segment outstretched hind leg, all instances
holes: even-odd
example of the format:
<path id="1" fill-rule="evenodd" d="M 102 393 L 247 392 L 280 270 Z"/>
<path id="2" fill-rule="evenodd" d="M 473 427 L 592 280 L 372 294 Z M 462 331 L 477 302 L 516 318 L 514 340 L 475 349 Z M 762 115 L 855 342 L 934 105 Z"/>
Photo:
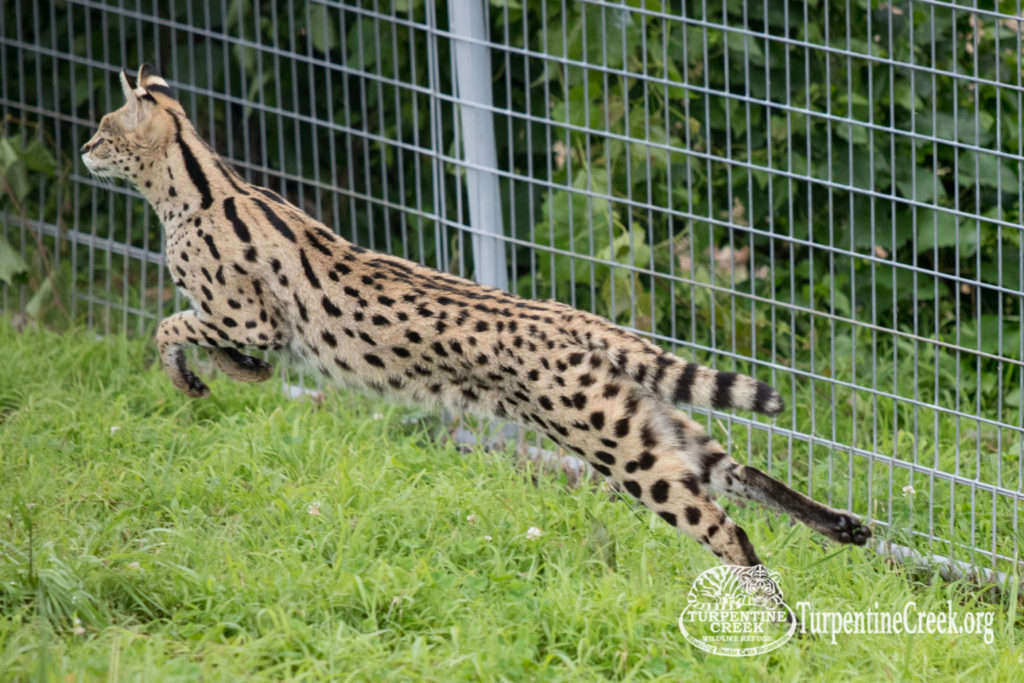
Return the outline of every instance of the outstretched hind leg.
<path id="1" fill-rule="evenodd" d="M 871 536 L 871 530 L 855 517 L 822 504 L 792 489 L 758 469 L 740 464 L 731 458 L 722 458 L 709 473 L 711 490 L 752 500 L 789 514 L 816 531 L 838 542 L 864 545 Z"/>
<path id="2" fill-rule="evenodd" d="M 762 564 L 745 531 L 729 517 L 720 505 L 705 496 L 701 495 L 690 501 L 686 501 L 685 512 L 685 519 L 676 524 L 677 528 L 696 540 L 726 564 L 745 566 L 753 566 Z"/>
<path id="3" fill-rule="evenodd" d="M 685 477 L 675 481 L 661 479 L 644 494 L 636 487 L 627 485 L 627 489 L 666 521 L 701 544 L 727 565 L 752 566 L 762 563 L 743 529 L 728 517 L 724 509 L 701 491 L 693 477 Z"/>

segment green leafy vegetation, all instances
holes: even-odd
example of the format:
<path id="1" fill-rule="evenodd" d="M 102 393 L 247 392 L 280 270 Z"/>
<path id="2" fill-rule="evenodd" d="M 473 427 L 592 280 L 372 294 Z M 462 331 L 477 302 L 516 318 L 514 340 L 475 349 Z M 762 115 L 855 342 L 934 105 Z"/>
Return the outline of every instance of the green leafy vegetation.
<path id="1" fill-rule="evenodd" d="M 1021 376 L 1019 364 L 1003 365 L 997 357 L 1019 358 L 1023 250 L 1020 237 L 1020 103 L 1014 92 L 1018 25 L 961 9 L 859 2 L 851 4 L 730 2 L 707 7 L 705 3 L 605 5 L 495 2 L 488 5 L 491 38 L 514 52 L 492 52 L 499 163 L 513 175 L 502 180 L 506 230 L 525 243 L 511 254 L 520 294 L 558 298 L 665 338 L 680 338 L 697 347 L 807 369 L 806 337 L 826 336 L 855 349 L 852 320 L 918 340 L 918 351 L 940 355 L 933 342 L 966 346 L 989 354 L 971 365 L 977 381 L 960 381 L 960 399 L 994 417 Z M 472 256 L 459 232 L 434 225 L 433 216 L 461 215 L 457 164 L 438 165 L 422 150 L 457 155 L 456 108 L 446 99 L 432 103 L 428 92 L 452 92 L 450 65 L 450 40 L 433 40 L 423 0 L 396 3 L 393 21 L 378 13 L 299 2 L 287 16 L 271 16 L 273 6 L 234 0 L 194 18 L 184 6 L 173 8 L 173 21 L 204 26 L 209 32 L 163 31 L 156 56 L 151 38 L 126 29 L 123 20 L 99 21 L 100 10 L 74 6 L 50 23 L 7 7 L 6 31 L 78 54 L 101 54 L 108 44 L 120 44 L 126 64 L 155 59 L 172 80 L 198 127 L 252 179 L 272 185 L 343 233 L 367 245 L 472 273 Z M 159 228 L 142 204 L 92 190 L 67 201 L 71 187 L 31 190 L 75 158 L 71 148 L 91 132 L 61 119 L 58 151 L 38 133 L 8 121 L 0 152 L 10 202 L 23 214 L 151 250 L 159 241 Z M 68 112 L 92 121 L 119 101 L 113 74 L 25 51 L 25 68 L 11 75 L 9 88 L 23 88 L 43 111 Z M 122 258 L 80 248 L 72 271 L 56 280 L 82 288 L 99 281 L 113 305 L 149 310 L 159 305 L 159 272 Z M 42 242 L 0 246 L 0 278 L 6 285 L 32 271 L 36 289 L 49 274 L 32 260 Z M 32 67 L 52 68 L 70 88 L 38 88 Z M 898 354 L 887 334 L 870 350 L 876 358 Z M 921 385 L 905 397 L 938 402 L 935 389 Z M 71 24 L 91 27 L 68 44 Z"/>
<path id="2" fill-rule="evenodd" d="M 665 340 L 683 340 L 699 360 L 758 375 L 780 387 L 790 407 L 773 432 L 729 424 L 726 434 L 811 490 L 893 525 L 893 533 L 921 548 L 924 534 L 954 541 L 929 548 L 1010 571 L 1016 562 L 963 554 L 964 544 L 1013 557 L 1021 541 L 1011 494 L 1020 488 L 1022 381 L 1021 123 L 1019 23 L 960 8 L 903 3 L 739 2 L 722 3 L 488 3 L 490 38 L 509 49 L 492 51 L 496 127 L 505 229 L 519 241 L 509 251 L 514 287 L 526 296 L 559 298 Z M 273 4 L 234 0 L 193 10 L 175 3 L 159 26 L 73 3 L 47 19 L 9 2 L 3 9 L 5 38 L 49 49 L 17 51 L 20 67 L 5 74 L 6 97 L 25 96 L 27 111 L 6 119 L 0 139 L 4 232 L 0 234 L 0 283 L 11 304 L 52 327 L 85 321 L 106 332 L 143 332 L 151 317 L 171 311 L 173 295 L 161 269 L 111 245 L 157 251 L 160 227 L 144 202 L 88 184 L 74 155 L 98 118 L 121 102 L 112 68 L 152 61 L 168 76 L 200 131 L 250 179 L 277 189 L 344 235 L 362 244 L 473 275 L 473 261 L 463 234 L 436 218 L 465 221 L 445 9 L 414 0 L 353 10 L 301 0 L 279 13 Z M 89 237 L 77 244 L 36 230 L 37 221 Z M 926 474 L 930 468 L 962 477 L 954 486 Z M 972 489 L 971 478 L 1006 495 Z"/>
<path id="3" fill-rule="evenodd" d="M 0 671 L 13 680 L 349 678 L 363 680 L 545 679 L 744 680 L 1013 679 L 1020 667 L 1024 630 L 1015 593 L 997 599 L 967 583 L 949 583 L 929 574 L 908 573 L 864 549 L 840 548 L 759 508 L 730 508 L 772 568 L 780 572 L 787 603 L 808 600 L 816 610 L 899 610 L 910 600 L 922 609 L 994 612 L 993 643 L 972 635 L 850 635 L 834 646 L 828 638 L 798 638 L 768 655 L 739 659 L 709 656 L 685 643 L 676 622 L 693 579 L 716 560 L 653 515 L 592 487 L 569 489 L 562 480 L 515 469 L 511 453 L 470 452 L 435 441 L 439 422 L 400 408 L 331 390 L 322 401 L 286 399 L 273 381 L 257 387 L 214 378 L 211 399 L 190 401 L 171 388 L 147 342 L 78 331 L 63 335 L 43 330 L 18 333 L 0 319 L 0 529 Z M 734 453 L 764 465 L 764 449 L 750 453 L 737 437 Z M 530 526 L 542 530 L 537 540 L 526 537 Z"/>

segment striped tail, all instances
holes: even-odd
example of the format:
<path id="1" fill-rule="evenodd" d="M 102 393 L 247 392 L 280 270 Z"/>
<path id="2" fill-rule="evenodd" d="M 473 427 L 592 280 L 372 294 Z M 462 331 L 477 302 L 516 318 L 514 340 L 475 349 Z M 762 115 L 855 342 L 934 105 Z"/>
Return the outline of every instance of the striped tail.
<path id="1" fill-rule="evenodd" d="M 658 349 L 656 353 L 646 353 L 638 356 L 622 354 L 620 358 L 619 369 L 650 391 L 674 403 L 684 403 L 707 409 L 724 409 L 731 408 L 753 411 L 774 417 L 784 410 L 784 403 L 779 393 L 767 384 L 746 375 L 728 371 L 718 371 L 687 361 Z"/>

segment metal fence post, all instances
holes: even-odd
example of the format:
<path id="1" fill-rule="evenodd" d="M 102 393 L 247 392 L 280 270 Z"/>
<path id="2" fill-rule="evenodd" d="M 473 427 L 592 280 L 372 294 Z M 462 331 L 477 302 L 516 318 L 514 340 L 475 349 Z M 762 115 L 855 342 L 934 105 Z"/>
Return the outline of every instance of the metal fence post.
<path id="1" fill-rule="evenodd" d="M 455 79 L 462 134 L 462 152 L 465 163 L 470 225 L 473 229 L 472 240 L 476 281 L 505 290 L 509 289 L 504 245 L 499 176 L 484 169 L 498 169 L 492 112 L 490 48 L 486 45 L 487 33 L 484 21 L 484 0 L 463 0 L 448 3 L 448 13 L 455 57 Z"/>

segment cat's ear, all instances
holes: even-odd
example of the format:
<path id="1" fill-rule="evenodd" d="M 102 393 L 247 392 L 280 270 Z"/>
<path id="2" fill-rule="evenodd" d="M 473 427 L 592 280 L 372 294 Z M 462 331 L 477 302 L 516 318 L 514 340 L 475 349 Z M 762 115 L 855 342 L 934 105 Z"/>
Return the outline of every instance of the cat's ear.
<path id="1" fill-rule="evenodd" d="M 122 69 L 119 75 L 120 84 L 124 95 L 126 99 L 126 103 L 132 111 L 132 113 L 136 113 L 139 105 L 138 100 L 138 95 L 135 90 L 136 86 L 134 80 L 127 74 L 126 70 Z"/>
<path id="2" fill-rule="evenodd" d="M 138 76 L 138 89 L 154 98 L 156 102 L 168 109 L 184 114 L 184 109 L 177 100 L 168 82 L 157 73 L 151 65 L 144 63 L 139 67 Z"/>

